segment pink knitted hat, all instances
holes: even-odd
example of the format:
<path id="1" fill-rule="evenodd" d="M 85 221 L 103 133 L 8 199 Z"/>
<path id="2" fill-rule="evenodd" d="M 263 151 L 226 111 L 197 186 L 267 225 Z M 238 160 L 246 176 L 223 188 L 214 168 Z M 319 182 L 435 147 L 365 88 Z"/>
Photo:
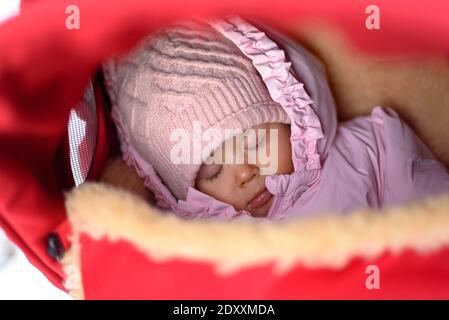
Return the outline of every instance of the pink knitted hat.
<path id="1" fill-rule="evenodd" d="M 105 70 L 109 92 L 113 101 L 113 119 L 120 118 L 121 126 L 127 141 L 120 142 L 132 145 L 141 158 L 151 164 L 164 183 L 178 200 L 185 200 L 189 186 L 194 186 L 197 172 L 201 164 L 194 161 L 194 147 L 200 145 L 201 149 L 211 146 L 209 141 L 194 141 L 195 137 L 194 128 L 199 126 L 203 132 L 212 127 L 222 132 L 223 140 L 213 146 L 217 147 L 229 137 L 227 128 L 244 130 L 263 123 L 272 122 L 290 123 L 290 118 L 280 105 L 272 100 L 265 84 L 252 63 L 233 42 L 226 38 L 206 22 L 191 20 L 173 24 L 147 38 L 134 50 L 124 58 L 109 61 Z M 171 154 L 180 141 L 172 139 L 180 129 L 187 135 L 183 137 L 187 142 L 188 154 L 192 155 L 190 163 L 175 164 L 172 160 Z"/>

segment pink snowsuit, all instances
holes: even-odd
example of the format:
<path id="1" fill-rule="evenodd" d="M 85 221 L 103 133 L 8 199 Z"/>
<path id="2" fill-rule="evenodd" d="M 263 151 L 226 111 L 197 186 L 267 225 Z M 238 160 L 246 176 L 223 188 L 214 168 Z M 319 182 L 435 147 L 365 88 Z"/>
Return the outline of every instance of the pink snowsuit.
<path id="1" fill-rule="evenodd" d="M 358 117 L 350 121 L 340 124 L 334 141 L 324 161 L 317 181 L 302 193 L 301 187 L 292 192 L 281 192 L 281 185 L 272 176 L 267 182 L 267 188 L 274 194 L 280 194 L 279 198 L 273 205 L 269 218 L 276 219 L 311 216 L 328 212 L 346 213 L 361 207 L 380 209 L 388 205 L 399 205 L 427 196 L 449 191 L 449 175 L 447 170 L 442 164 L 438 162 L 430 151 L 406 124 L 400 119 L 394 110 L 387 108 L 375 107 L 370 116 Z M 285 183 L 295 185 L 295 180 L 291 179 Z"/>

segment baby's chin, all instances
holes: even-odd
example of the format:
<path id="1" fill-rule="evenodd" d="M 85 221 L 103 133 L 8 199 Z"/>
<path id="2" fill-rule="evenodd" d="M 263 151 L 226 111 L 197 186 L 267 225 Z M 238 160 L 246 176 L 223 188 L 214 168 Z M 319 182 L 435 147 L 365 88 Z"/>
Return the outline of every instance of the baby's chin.
<path id="1" fill-rule="evenodd" d="M 252 217 L 257 218 L 263 218 L 267 217 L 269 211 L 271 207 L 273 200 L 273 195 L 265 204 L 258 208 L 254 209 L 246 209 L 246 211 L 250 212 Z"/>

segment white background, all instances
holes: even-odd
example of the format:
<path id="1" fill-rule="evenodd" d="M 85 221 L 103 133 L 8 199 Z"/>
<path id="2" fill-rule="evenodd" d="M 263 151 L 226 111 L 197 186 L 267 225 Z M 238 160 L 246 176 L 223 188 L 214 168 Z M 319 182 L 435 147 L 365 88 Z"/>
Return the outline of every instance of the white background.
<path id="1" fill-rule="evenodd" d="M 16 15 L 19 12 L 19 8 L 20 0 L 0 0 L 0 23 L 5 20 L 9 17 Z"/>

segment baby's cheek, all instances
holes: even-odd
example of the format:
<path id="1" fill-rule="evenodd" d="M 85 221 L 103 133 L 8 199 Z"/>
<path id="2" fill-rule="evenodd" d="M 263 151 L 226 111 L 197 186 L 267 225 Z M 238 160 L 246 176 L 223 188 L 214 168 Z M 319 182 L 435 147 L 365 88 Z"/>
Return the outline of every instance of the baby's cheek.
<path id="1" fill-rule="evenodd" d="M 241 193 L 237 193 L 230 188 L 229 183 L 225 177 L 221 177 L 211 181 L 207 181 L 207 180 L 197 183 L 197 190 L 198 190 L 218 200 L 232 205 L 236 209 L 241 207 L 242 197 Z"/>
<path id="2" fill-rule="evenodd" d="M 215 198 L 221 201 L 232 205 L 236 210 L 240 210 L 244 208 L 246 202 L 244 201 L 245 197 L 245 192 L 243 191 L 236 192 L 233 188 L 226 188 L 228 187 L 221 185 L 223 186 L 217 187 L 217 191 L 216 196 Z M 248 196 L 247 193 L 246 196 Z"/>
<path id="3" fill-rule="evenodd" d="M 286 150 L 284 152 L 280 152 L 279 154 L 278 161 L 278 167 L 277 174 L 289 174 L 293 173 L 294 169 L 292 159 L 291 152 L 285 152 Z"/>
<path id="4" fill-rule="evenodd" d="M 223 190 L 225 188 L 220 188 L 218 193 L 216 197 L 216 199 L 229 204 L 231 205 L 238 211 L 246 208 L 246 203 L 247 203 L 246 199 L 247 199 L 252 195 L 249 195 L 247 191 L 239 190 L 241 191 L 236 192 L 235 190 L 231 191 L 227 191 Z"/>
<path id="5" fill-rule="evenodd" d="M 269 162 L 265 161 L 266 165 L 261 164 L 261 168 L 264 167 L 262 175 L 281 174 L 290 174 L 294 172 L 294 168 L 292 158 L 290 135 L 290 126 L 285 124 L 275 124 L 270 127 L 270 130 L 276 130 L 276 134 L 274 134 L 270 131 L 270 135 L 266 142 L 265 150 L 260 150 L 266 154 Z"/>
<path id="6" fill-rule="evenodd" d="M 292 152 L 290 138 L 290 131 L 286 132 L 283 132 L 280 134 L 278 148 L 278 170 L 277 174 L 290 174 L 294 172 L 294 168 L 292 158 Z"/>

